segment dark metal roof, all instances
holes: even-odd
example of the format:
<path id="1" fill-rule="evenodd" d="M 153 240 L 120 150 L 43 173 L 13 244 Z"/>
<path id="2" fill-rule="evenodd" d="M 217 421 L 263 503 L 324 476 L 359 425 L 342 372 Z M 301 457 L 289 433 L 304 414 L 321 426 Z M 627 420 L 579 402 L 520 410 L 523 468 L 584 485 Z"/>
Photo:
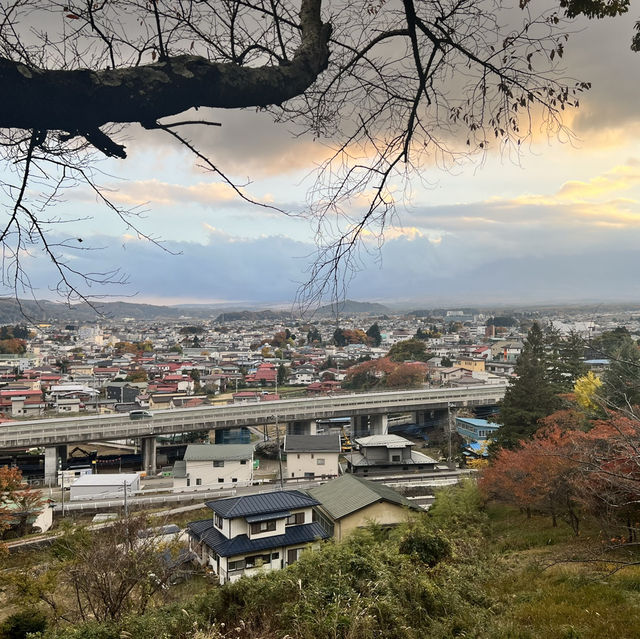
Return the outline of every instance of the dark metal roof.
<path id="1" fill-rule="evenodd" d="M 328 452 L 339 453 L 341 449 L 340 435 L 337 433 L 328 435 L 286 435 L 285 439 L 284 450 L 287 452 Z"/>
<path id="2" fill-rule="evenodd" d="M 250 540 L 245 534 L 228 539 L 214 527 L 211 519 L 188 523 L 188 529 L 191 536 L 203 543 L 222 557 L 229 557 L 263 551 L 270 549 L 298 545 L 330 537 L 318 522 L 296 526 L 287 526 L 285 534 Z"/>
<path id="3" fill-rule="evenodd" d="M 289 490 L 255 494 L 206 502 L 205 505 L 224 518 L 244 517 L 252 515 L 285 511 L 298 508 L 303 508 L 318 505 L 319 501 L 297 490 Z"/>
<path id="4" fill-rule="evenodd" d="M 259 522 L 285 518 L 290 516 L 290 511 L 276 511 L 278 512 L 266 513 L 262 513 L 248 516 L 245 518 L 248 523 L 255 523 Z"/>

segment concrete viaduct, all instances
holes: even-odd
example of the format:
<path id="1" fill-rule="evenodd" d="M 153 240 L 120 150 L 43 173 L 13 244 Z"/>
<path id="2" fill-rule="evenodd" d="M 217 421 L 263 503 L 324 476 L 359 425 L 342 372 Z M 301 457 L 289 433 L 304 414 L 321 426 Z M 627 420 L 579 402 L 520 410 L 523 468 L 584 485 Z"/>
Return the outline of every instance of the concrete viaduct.
<path id="1" fill-rule="evenodd" d="M 127 415 L 103 415 L 23 421 L 0 426 L 0 450 L 36 447 L 45 447 L 45 481 L 56 477 L 59 448 L 73 443 L 138 438 L 142 439 L 143 467 L 150 472 L 155 472 L 156 436 L 202 430 L 221 429 L 272 423 L 286 423 L 288 434 L 315 434 L 315 420 L 339 417 L 351 417 L 351 432 L 354 437 L 387 433 L 387 418 L 390 413 L 415 412 L 417 423 L 423 423 L 425 414 L 436 410 L 493 405 L 503 398 L 507 386 L 500 384 L 475 387 L 448 388 L 341 395 L 241 404 L 221 405 L 156 411 L 151 418 L 133 420 Z"/>

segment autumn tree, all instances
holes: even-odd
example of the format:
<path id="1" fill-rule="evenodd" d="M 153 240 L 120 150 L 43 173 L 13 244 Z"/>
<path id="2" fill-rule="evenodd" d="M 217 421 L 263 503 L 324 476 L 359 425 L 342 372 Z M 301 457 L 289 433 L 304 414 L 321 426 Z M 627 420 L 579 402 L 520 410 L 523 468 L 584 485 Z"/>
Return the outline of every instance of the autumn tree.
<path id="1" fill-rule="evenodd" d="M 580 506 L 575 480 L 580 464 L 567 453 L 573 450 L 576 433 L 555 427 L 542 429 L 531 439 L 523 441 L 512 449 L 502 449 L 498 452 L 488 468 L 483 471 L 479 485 L 487 497 L 522 508 L 529 514 L 533 510 L 549 513 L 555 526 L 559 517 L 564 518 L 577 536 L 580 526 Z"/>
<path id="2" fill-rule="evenodd" d="M 139 125 L 138 140 L 149 130 L 185 147 L 200 164 L 239 198 L 273 210 L 272 204 L 252 200 L 249 192 L 197 144 L 206 135 L 213 137 L 218 123 L 204 108 L 268 110 L 297 133 L 308 132 L 331 141 L 333 149 L 320 168 L 308 211 L 319 237 L 318 257 L 308 276 L 318 289 L 339 292 L 345 280 L 335 274 L 341 264 L 355 269 L 354 253 L 362 236 L 382 233 L 398 204 L 389 185 L 412 177 L 427 161 L 445 164 L 458 160 L 462 149 L 483 155 L 489 145 L 517 150 L 529 134 L 530 121 L 546 122 L 550 133 L 563 129 L 561 111 L 577 104 L 578 94 L 589 86 L 585 81 L 563 80 L 557 67 L 567 42 L 562 17 L 585 9 L 563 0 L 557 10 L 536 15 L 528 8 L 517 27 L 501 19 L 502 0 L 377 3 L 361 0 L 336 6 L 316 0 L 200 2 L 48 1 L 22 0 L 3 7 L 0 23 L 0 80 L 5 98 L 0 106 L 0 141 L 9 172 L 1 192 L 8 216 L 1 236 L 4 247 L 3 276 L 17 288 L 30 285 L 23 255 L 41 252 L 57 269 L 58 289 L 64 296 L 79 292 L 81 284 L 124 281 L 116 265 L 109 273 L 91 274 L 75 271 L 72 254 L 85 246 L 70 226 L 68 239 L 57 240 L 52 231 L 69 218 L 41 214 L 40 203 L 57 203 L 69 189 L 85 185 L 114 217 L 152 241 L 131 212 L 118 206 L 96 181 L 93 167 L 97 154 L 124 159 L 133 123 Z M 607 15 L 627 9 L 620 2 L 614 11 L 607 6 Z"/>
<path id="3" fill-rule="evenodd" d="M 33 488 L 23 481 L 22 474 L 18 468 L 10 468 L 4 465 L 0 470 L 0 536 L 8 529 L 15 529 L 20 536 L 28 532 L 29 519 L 34 518 L 42 509 L 45 501 L 40 491 Z"/>
<path id="4" fill-rule="evenodd" d="M 577 379 L 573 390 L 576 402 L 584 410 L 590 413 L 594 413 L 603 407 L 602 397 L 601 396 L 602 380 L 591 371 L 588 371 L 587 374 Z"/>
<path id="5" fill-rule="evenodd" d="M 94 620 L 100 622 L 121 620 L 124 616 L 142 614 L 156 601 L 164 600 L 168 586 L 182 569 L 180 543 L 163 541 L 159 532 L 149 527 L 149 519 L 140 515 L 133 515 L 112 522 L 103 530 L 92 532 L 76 528 L 67 531 L 55 542 L 51 553 L 54 560 L 38 571 L 18 571 L 14 577 L 14 590 L 17 598 L 31 604 L 39 603 L 46 605 L 57 620 L 61 618 L 71 622 Z"/>
<path id="6" fill-rule="evenodd" d="M 124 381 L 137 383 L 144 382 L 148 381 L 148 375 L 146 370 L 143 369 L 140 369 L 129 372 L 126 377 Z"/>

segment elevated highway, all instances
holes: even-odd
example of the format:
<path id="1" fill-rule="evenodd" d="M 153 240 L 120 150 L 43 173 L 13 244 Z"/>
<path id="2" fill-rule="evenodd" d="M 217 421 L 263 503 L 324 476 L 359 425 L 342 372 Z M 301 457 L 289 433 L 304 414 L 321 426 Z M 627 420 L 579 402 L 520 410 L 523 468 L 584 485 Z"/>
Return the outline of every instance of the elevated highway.
<path id="1" fill-rule="evenodd" d="M 34 447 L 52 447 L 75 443 L 131 438 L 149 438 L 176 433 L 257 425 L 278 421 L 283 423 L 340 417 L 357 417 L 385 415 L 396 413 L 479 406 L 495 404 L 504 397 L 506 385 L 484 385 L 479 387 L 470 387 L 370 393 L 328 396 L 310 398 L 155 411 L 152 418 L 133 421 L 127 415 L 103 415 L 23 421 L 0 426 L 0 449 L 14 449 Z"/>

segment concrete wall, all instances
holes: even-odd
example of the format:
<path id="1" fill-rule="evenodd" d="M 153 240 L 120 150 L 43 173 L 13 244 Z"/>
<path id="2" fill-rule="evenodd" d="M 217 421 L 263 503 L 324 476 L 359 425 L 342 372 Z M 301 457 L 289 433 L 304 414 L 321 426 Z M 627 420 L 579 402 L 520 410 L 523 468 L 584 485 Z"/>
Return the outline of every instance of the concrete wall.
<path id="1" fill-rule="evenodd" d="M 338 463 L 339 453 L 330 453 L 317 452 L 313 453 L 287 453 L 286 474 L 288 478 L 295 478 L 304 477 L 306 473 L 312 473 L 316 476 L 324 475 L 335 476 L 339 475 L 339 468 Z M 324 464 L 319 462 L 319 460 L 324 460 Z"/>

